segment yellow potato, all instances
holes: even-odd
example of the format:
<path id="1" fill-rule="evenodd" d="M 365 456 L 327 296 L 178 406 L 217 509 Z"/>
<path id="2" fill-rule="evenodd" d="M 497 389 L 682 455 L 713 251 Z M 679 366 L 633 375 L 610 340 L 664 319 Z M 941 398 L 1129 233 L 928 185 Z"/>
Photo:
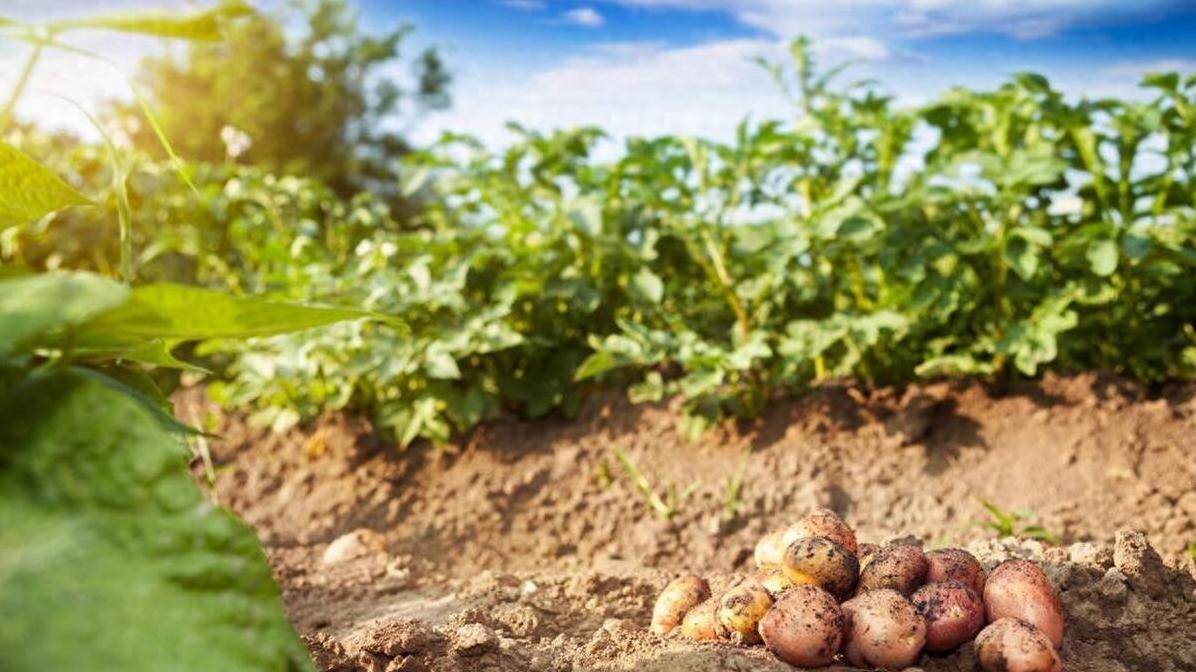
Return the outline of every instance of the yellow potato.
<path id="1" fill-rule="evenodd" d="M 796 540 L 786 549 L 781 565 L 792 584 L 805 585 L 814 585 L 820 587 L 841 599 L 851 594 L 858 577 L 858 563 L 855 557 L 834 541 L 824 537 L 809 537 Z"/>
<path id="2" fill-rule="evenodd" d="M 716 624 L 726 631 L 728 637 L 736 644 L 755 644 L 760 642 L 758 627 L 760 622 L 773 604 L 772 598 L 764 587 L 753 581 L 747 581 L 731 589 L 720 598 L 716 612 Z"/>
<path id="3" fill-rule="evenodd" d="M 689 611 L 685 616 L 680 627 L 680 631 L 683 637 L 698 641 L 710 641 L 718 639 L 718 631 L 715 614 L 718 601 L 714 598 L 709 598 Z"/>
<path id="4" fill-rule="evenodd" d="M 654 608 L 650 628 L 653 633 L 660 635 L 666 635 L 679 625 L 689 611 L 703 601 L 710 597 L 710 589 L 706 580 L 694 575 L 685 575 L 671 581 L 660 594 Z"/>

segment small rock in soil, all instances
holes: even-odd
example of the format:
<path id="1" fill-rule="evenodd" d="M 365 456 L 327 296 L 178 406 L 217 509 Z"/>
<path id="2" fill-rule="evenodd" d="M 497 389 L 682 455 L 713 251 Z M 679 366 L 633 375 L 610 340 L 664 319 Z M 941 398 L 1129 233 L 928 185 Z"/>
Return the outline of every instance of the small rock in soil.
<path id="1" fill-rule="evenodd" d="M 452 634 L 451 641 L 454 652 L 463 657 L 478 657 L 497 648 L 498 640 L 494 633 L 486 627 L 478 623 L 468 623 L 457 628 Z"/>
<path id="2" fill-rule="evenodd" d="M 322 563 L 327 566 L 339 564 L 372 555 L 380 554 L 385 552 L 385 541 L 379 533 L 366 529 L 358 529 L 341 536 L 334 540 L 325 551 L 322 557 Z"/>

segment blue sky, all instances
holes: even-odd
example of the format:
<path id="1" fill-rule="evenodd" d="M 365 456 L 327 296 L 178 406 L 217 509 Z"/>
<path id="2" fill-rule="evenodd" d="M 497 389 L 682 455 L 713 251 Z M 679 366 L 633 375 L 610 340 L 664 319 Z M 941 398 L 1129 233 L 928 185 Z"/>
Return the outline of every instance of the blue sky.
<path id="1" fill-rule="evenodd" d="M 366 25 L 379 27 L 406 20 L 417 25 L 417 45 L 439 45 L 456 77 L 453 110 L 425 117 L 414 131 L 417 140 L 428 140 L 445 129 L 476 133 L 491 143 L 505 142 L 507 119 L 540 129 L 596 122 L 620 136 L 669 132 L 726 137 L 742 117 L 785 117 L 791 110 L 752 57 L 784 60 L 787 39 L 802 33 L 815 38 L 817 54 L 825 63 L 861 58 L 856 74 L 880 79 L 900 100 L 913 104 L 929 100 L 952 84 L 992 87 L 1013 71 L 1038 70 L 1072 95 L 1133 95 L 1142 72 L 1159 69 L 1196 70 L 1196 0 L 692 0 L 357 0 Z M 21 110 L 48 123 L 71 123 L 73 112 L 50 94 L 60 93 L 84 100 L 121 93 L 124 85 L 112 66 L 83 63 L 75 56 L 58 55 L 44 63 L 33 80 L 36 93 Z M 81 0 L 0 0 L 0 14 L 25 18 L 59 17 L 94 11 L 99 3 Z M 162 47 L 153 40 L 81 36 L 82 46 L 104 49 L 123 71 L 131 71 L 139 55 Z M 102 6 L 115 10 L 160 6 L 186 8 L 184 0 L 110 0 Z M 13 76 L 21 54 L 13 45 L 0 45 L 0 87 Z"/>

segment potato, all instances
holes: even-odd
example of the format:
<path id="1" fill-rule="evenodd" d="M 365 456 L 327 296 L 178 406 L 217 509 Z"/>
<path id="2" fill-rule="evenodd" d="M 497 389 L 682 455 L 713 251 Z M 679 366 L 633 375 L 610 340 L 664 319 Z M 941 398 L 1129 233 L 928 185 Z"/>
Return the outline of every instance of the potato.
<path id="1" fill-rule="evenodd" d="M 916 610 L 926 622 L 926 648 L 931 651 L 949 651 L 974 638 L 985 625 L 985 610 L 981 597 L 961 581 L 949 580 L 941 582 L 926 584 L 913 593 L 911 600 Z"/>
<path id="2" fill-rule="evenodd" d="M 779 566 L 781 562 L 787 544 L 784 539 L 787 530 L 777 530 L 767 534 L 759 540 L 754 551 L 754 562 L 758 568 L 766 568 L 772 566 Z"/>
<path id="3" fill-rule="evenodd" d="M 950 580 L 959 581 L 973 590 L 978 596 L 983 594 L 984 586 L 987 576 L 981 564 L 972 554 L 965 550 L 957 548 L 948 548 L 932 551 L 925 554 L 928 562 L 927 583 L 944 582 Z"/>
<path id="4" fill-rule="evenodd" d="M 863 569 L 860 574 L 857 593 L 881 589 L 894 589 L 905 596 L 909 596 L 924 583 L 929 567 L 926 557 L 919 547 L 908 545 L 889 545 L 873 553 L 872 558 Z"/>
<path id="5" fill-rule="evenodd" d="M 1064 614 L 1061 601 L 1042 569 L 1033 562 L 1021 559 L 1014 559 L 1003 562 L 994 569 L 987 580 L 983 594 L 987 617 L 990 623 L 1008 617 L 1021 619 L 1042 631 L 1056 648 L 1062 645 L 1064 630 Z"/>
<path id="6" fill-rule="evenodd" d="M 716 612 L 716 628 L 721 627 L 732 642 L 739 644 L 755 644 L 760 642 L 758 627 L 760 622 L 773 604 L 772 596 L 757 582 L 749 580 L 729 590 L 720 598 Z"/>
<path id="7" fill-rule="evenodd" d="M 913 605 L 901 593 L 891 589 L 874 589 L 856 596 L 840 605 L 845 617 L 843 654 L 854 666 L 895 670 L 903 669 L 912 665 L 918 658 L 926 642 L 927 626 Z"/>
<path id="8" fill-rule="evenodd" d="M 795 585 L 790 579 L 784 569 L 776 566 L 770 566 L 756 570 L 752 575 L 752 579 L 765 588 L 774 599 L 778 597 L 781 593 Z"/>
<path id="9" fill-rule="evenodd" d="M 1063 667 L 1058 653 L 1047 635 L 1032 625 L 1016 618 L 1002 618 L 992 623 L 982 630 L 975 640 L 974 647 L 979 665 L 985 672 L 1062 672 Z"/>
<path id="10" fill-rule="evenodd" d="M 834 596 L 817 586 L 797 585 L 784 593 L 767 613 L 760 623 L 759 629 L 765 645 L 778 659 L 797 667 L 820 667 L 830 664 L 839 650 L 842 641 L 844 626 L 844 616 Z"/>
<path id="11" fill-rule="evenodd" d="M 718 602 L 715 598 L 710 598 L 691 609 L 685 616 L 681 624 L 680 629 L 682 636 L 688 639 L 699 641 L 710 641 L 718 639 L 718 630 L 716 623 L 715 613 Z"/>
<path id="12" fill-rule="evenodd" d="M 786 541 L 790 544 L 796 539 L 810 537 L 823 537 L 832 540 L 853 556 L 858 554 L 858 546 L 854 531 L 840 516 L 830 509 L 822 508 L 807 514 L 788 530 Z"/>
<path id="13" fill-rule="evenodd" d="M 862 568 L 881 547 L 876 544 L 866 542 L 858 544 L 858 552 L 857 556 Z"/>
<path id="14" fill-rule="evenodd" d="M 657 600 L 653 612 L 650 629 L 654 634 L 666 635 L 679 625 L 689 611 L 703 601 L 710 597 L 710 589 L 706 580 L 694 575 L 684 575 L 673 580 L 663 590 Z"/>
<path id="15" fill-rule="evenodd" d="M 841 599 L 851 594 L 858 577 L 858 562 L 854 556 L 833 540 L 823 537 L 809 537 L 798 539 L 789 545 L 784 554 L 781 565 L 790 581 L 795 584 L 819 586 Z"/>
<path id="16" fill-rule="evenodd" d="M 754 559 L 756 566 L 761 568 L 773 565 L 780 565 L 786 548 L 798 539 L 810 537 L 824 537 L 836 542 L 852 555 L 856 555 L 858 550 L 855 534 L 851 527 L 830 509 L 818 509 L 808 514 L 791 526 L 770 532 L 760 539 L 755 548 Z"/>

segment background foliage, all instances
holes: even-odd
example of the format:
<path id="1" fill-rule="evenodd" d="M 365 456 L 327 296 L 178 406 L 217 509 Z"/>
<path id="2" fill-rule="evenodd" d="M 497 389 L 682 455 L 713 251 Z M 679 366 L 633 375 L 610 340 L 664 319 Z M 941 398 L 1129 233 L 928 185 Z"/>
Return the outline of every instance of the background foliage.
<path id="1" fill-rule="evenodd" d="M 411 149 L 401 132 L 424 112 L 448 106 L 450 77 L 436 50 L 426 49 L 405 60 L 402 55 L 413 27 L 402 24 L 379 33 L 363 31 L 356 12 L 345 0 L 304 0 L 287 3 L 277 16 L 255 14 L 228 26 L 220 42 L 189 41 L 184 54 L 169 52 L 143 61 L 136 78 L 146 93 L 163 132 L 184 160 L 214 163 L 229 161 L 256 166 L 273 173 L 302 175 L 319 179 L 344 198 L 365 190 L 397 203 L 397 160 Z M 146 123 L 137 104 L 117 104 L 108 112 L 140 150 L 162 156 L 155 130 Z"/>
<path id="2" fill-rule="evenodd" d="M 1192 207 L 1196 183 L 1196 79 L 1172 73 L 1148 76 L 1143 101 L 1066 99 L 1040 76 L 1022 73 L 994 91 L 953 90 L 921 108 L 901 109 L 874 84 L 841 84 L 811 64 L 805 41 L 794 42 L 793 68 L 772 68 L 794 102 L 794 120 L 744 124 L 730 143 L 671 136 L 630 139 L 614 160 L 594 159 L 602 130 L 585 128 L 542 134 L 516 128 L 522 139 L 500 152 L 454 135 L 406 158 L 398 187 L 424 205 L 400 224 L 384 199 L 364 193 L 346 200 L 319 181 L 228 164 L 195 166 L 196 195 L 162 164 L 142 158 L 128 181 L 139 229 L 139 273 L 146 278 L 183 280 L 295 300 L 331 302 L 404 317 L 412 331 L 361 322 L 246 344 L 206 343 L 200 351 L 225 374 L 210 390 L 229 404 L 251 404 L 260 421 L 282 427 L 330 407 L 363 409 L 403 444 L 420 437 L 440 440 L 504 409 L 532 417 L 551 411 L 572 412 L 590 385 L 625 384 L 636 402 L 681 395 L 686 433 L 728 416 L 751 417 L 769 397 L 836 377 L 895 384 L 923 377 L 971 375 L 999 379 L 1054 370 L 1112 369 L 1149 381 L 1191 376 L 1196 369 L 1196 216 Z M 33 265 L 104 266 L 113 246 L 111 235 L 79 209 L 7 238 L 3 253 Z M 80 148 L 60 168 L 80 182 L 104 180 L 95 150 Z"/>

